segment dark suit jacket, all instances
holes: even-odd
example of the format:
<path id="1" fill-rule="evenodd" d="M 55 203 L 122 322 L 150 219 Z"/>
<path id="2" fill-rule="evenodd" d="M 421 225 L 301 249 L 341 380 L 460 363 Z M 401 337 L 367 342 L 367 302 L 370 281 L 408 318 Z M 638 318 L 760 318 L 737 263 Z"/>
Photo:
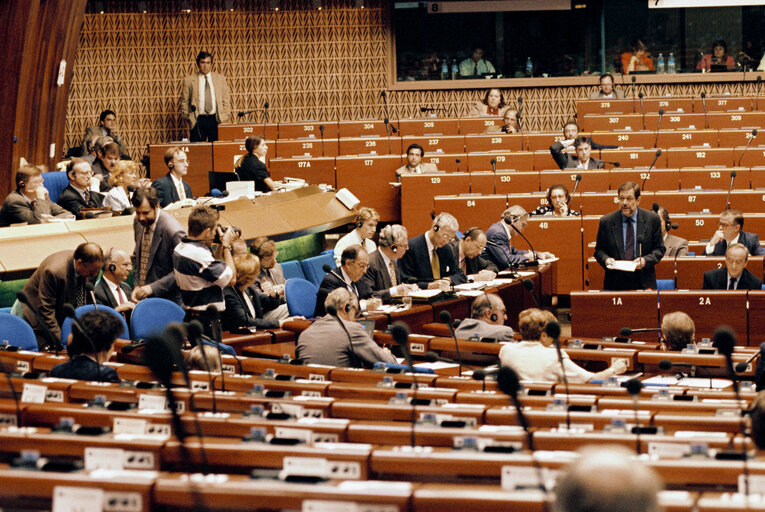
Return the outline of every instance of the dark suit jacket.
<path id="1" fill-rule="evenodd" d="M 66 362 L 55 366 L 51 369 L 50 376 L 52 377 L 92 381 L 113 382 L 120 382 L 117 372 L 112 368 L 104 365 L 100 365 L 90 358 L 83 355 L 76 355 Z"/>
<path id="2" fill-rule="evenodd" d="M 723 267 L 705 272 L 703 278 L 703 289 L 716 290 L 727 290 L 728 286 L 727 268 Z M 744 268 L 739 280 L 737 290 L 761 290 L 762 285 L 762 281 L 749 271 Z"/>
<path id="3" fill-rule="evenodd" d="M 405 254 L 399 261 L 399 266 L 403 281 L 407 282 L 409 278 L 414 277 L 418 280 L 418 286 L 424 289 L 434 280 L 425 233 L 409 239 L 409 248 Z M 458 263 L 451 248 L 447 244 L 436 250 L 439 260 L 441 278 L 448 279 L 454 284 L 460 284 L 468 282 L 466 276 L 459 268 Z"/>
<path id="4" fill-rule="evenodd" d="M 393 300 L 389 290 L 393 286 L 390 277 L 390 271 L 385 262 L 379 250 L 369 254 L 369 267 L 362 279 L 365 283 L 372 291 L 374 296 L 379 298 L 385 303 L 389 303 Z M 399 284 L 401 283 L 401 271 L 397 263 L 394 261 L 395 274 Z"/>
<path id="5" fill-rule="evenodd" d="M 173 269 L 172 257 L 175 246 L 187 235 L 180 223 L 171 215 L 161 210 L 155 222 L 155 230 L 152 240 L 149 256 L 149 266 L 147 274 L 147 282 L 151 287 L 154 296 L 169 299 L 181 305 L 180 291 L 177 286 Z M 132 258 L 136 279 L 140 276 L 141 268 L 140 256 L 144 227 L 135 219 L 133 225 L 135 246 Z"/>
<path id="6" fill-rule="evenodd" d="M 578 158 L 574 155 L 563 152 L 564 147 L 561 142 L 556 142 L 549 148 L 553 157 L 560 169 L 575 169 L 579 164 Z M 604 162 L 600 160 L 591 157 L 588 163 L 588 169 L 600 169 L 604 168 Z"/>
<path id="7" fill-rule="evenodd" d="M 528 261 L 526 255 L 530 250 L 519 250 L 514 246 L 510 249 L 508 236 L 503 225 L 505 221 L 501 220 L 493 224 L 486 232 L 488 242 L 482 255 L 489 260 L 494 263 L 499 270 L 504 270 L 512 265 L 523 263 Z"/>
<path id="8" fill-rule="evenodd" d="M 242 181 L 254 181 L 254 186 L 256 191 L 269 192 L 270 189 L 264 180 L 270 176 L 266 166 L 257 156 L 248 154 L 244 158 L 238 170 L 236 171 Z"/>
<path id="9" fill-rule="evenodd" d="M 178 193 L 172 178 L 169 173 L 166 175 L 156 180 L 152 183 L 152 187 L 156 188 L 158 192 L 160 204 L 162 208 L 172 203 L 180 200 Z M 192 198 L 193 196 L 191 188 L 187 182 L 183 181 L 184 190 L 187 198 Z"/>
<path id="10" fill-rule="evenodd" d="M 763 255 L 765 253 L 760 245 L 759 238 L 757 234 L 741 231 L 739 234 L 739 238 L 738 242 L 746 246 L 749 251 L 750 255 Z M 724 256 L 727 249 L 727 242 L 723 240 L 715 245 L 713 253 L 710 255 L 717 256 Z"/>
<path id="11" fill-rule="evenodd" d="M 89 202 L 86 204 L 79 192 L 73 188 L 70 183 L 61 193 L 58 200 L 58 204 L 62 207 L 75 215 L 79 219 L 83 218 L 79 211 L 84 208 L 101 208 L 103 204 L 103 200 L 104 196 L 100 193 L 90 192 Z"/>
<path id="12" fill-rule="evenodd" d="M 76 273 L 74 265 L 73 251 L 67 250 L 54 253 L 43 260 L 27 282 L 23 289 L 27 296 L 31 305 L 38 310 L 45 323 L 56 339 L 60 341 L 61 333 L 60 325 L 64 320 L 63 304 L 74 304 L 76 288 L 76 283 L 84 279 Z M 42 342 L 41 346 L 47 343 L 42 334 L 42 329 L 34 315 L 28 307 L 24 305 L 24 315 L 38 336 L 38 343 Z M 86 302 L 90 301 L 86 293 Z"/>
<path id="13" fill-rule="evenodd" d="M 255 311 L 255 317 L 252 316 L 241 292 L 233 286 L 229 286 L 223 289 L 225 304 L 225 309 L 222 316 L 224 329 L 230 331 L 234 331 L 242 327 L 273 328 L 279 328 L 279 321 L 268 321 L 263 318 L 263 312 L 259 295 L 254 287 L 250 287 L 245 291 L 249 296 Z"/>
<path id="14" fill-rule="evenodd" d="M 114 308 L 118 306 L 117 302 L 104 279 L 99 279 L 94 288 L 94 292 L 97 303 Z M 123 282 L 119 284 L 119 286 L 125 294 L 128 301 L 130 300 L 132 289 L 127 283 Z"/>
<path id="15" fill-rule="evenodd" d="M 315 308 L 314 317 L 318 318 L 325 315 L 326 311 L 324 307 L 324 303 L 330 292 L 337 288 L 347 288 L 346 282 L 334 274 L 342 275 L 340 268 L 335 268 L 333 271 L 326 274 L 321 283 L 317 295 L 317 300 Z M 372 297 L 372 290 L 365 281 L 363 277 L 354 283 L 357 291 L 359 300 L 366 299 Z"/>
<path id="16" fill-rule="evenodd" d="M 20 192 L 14 190 L 7 196 L 0 209 L 0 227 L 3 227 L 18 223 L 39 224 L 42 222 L 43 215 L 60 216 L 64 216 L 69 215 L 69 212 L 57 204 L 47 200 L 36 200 L 34 209 Z"/>
<path id="17" fill-rule="evenodd" d="M 660 219 L 654 212 L 638 208 L 637 221 L 637 233 L 636 240 L 643 239 L 641 254 L 645 261 L 645 267 L 635 272 L 626 272 L 606 269 L 603 290 L 631 290 L 648 288 L 657 289 L 655 270 L 654 266 L 660 261 L 666 251 L 661 234 Z M 606 268 L 605 262 L 609 257 L 618 260 L 625 260 L 624 243 L 622 232 L 622 212 L 618 210 L 601 217 L 597 236 L 594 256 L 603 268 Z"/>
<path id="18" fill-rule="evenodd" d="M 498 273 L 498 268 L 492 261 L 485 259 L 480 255 L 472 258 L 465 257 L 465 262 L 466 270 L 465 272 L 466 276 L 476 274 L 482 270 L 489 270 Z M 459 265 L 459 241 L 456 240 L 447 245 L 452 249 L 455 258 Z"/>

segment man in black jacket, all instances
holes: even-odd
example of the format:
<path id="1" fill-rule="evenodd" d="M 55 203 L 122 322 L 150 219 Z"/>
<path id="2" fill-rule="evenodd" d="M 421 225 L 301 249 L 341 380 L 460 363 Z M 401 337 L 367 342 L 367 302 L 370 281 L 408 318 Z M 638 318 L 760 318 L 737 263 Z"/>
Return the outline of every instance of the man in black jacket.
<path id="1" fill-rule="evenodd" d="M 747 249 L 749 254 L 757 256 L 765 254 L 760 245 L 758 234 L 743 232 L 744 218 L 743 213 L 738 210 L 728 209 L 721 213 L 718 229 L 714 234 L 705 248 L 704 255 L 721 256 L 726 254 L 727 246 L 737 243 L 743 244 Z"/>
<path id="2" fill-rule="evenodd" d="M 726 267 L 708 271 L 704 273 L 703 282 L 703 289 L 718 290 L 760 290 L 762 286 L 762 281 L 748 270 L 746 268 L 749 252 L 743 244 L 736 243 L 729 246 L 725 254 L 726 263 Z"/>
<path id="3" fill-rule="evenodd" d="M 103 274 L 95 286 L 94 291 L 97 303 L 110 307 L 126 316 L 126 320 L 129 320 L 129 314 L 136 305 L 131 300 L 132 288 L 125 282 L 133 268 L 130 256 L 123 250 L 113 248 L 105 255 Z"/>
<path id="4" fill-rule="evenodd" d="M 487 244 L 487 237 L 483 229 L 476 227 L 472 227 L 465 232 L 461 240 L 450 243 L 450 245 L 458 262 L 459 267 L 470 281 L 489 281 L 495 278 L 498 272 L 497 266 L 491 261 L 483 258 L 480 256 Z"/>
<path id="5" fill-rule="evenodd" d="M 351 245 L 342 252 L 341 259 L 341 265 L 327 273 L 321 283 L 317 295 L 317 300 L 315 308 L 314 317 L 319 317 L 326 314 L 324 306 L 327 297 L 332 290 L 339 288 L 347 288 L 357 299 L 360 304 L 362 299 L 368 299 L 372 297 L 372 290 L 362 278 L 369 267 L 369 259 L 367 251 L 360 245 Z"/>
<path id="6" fill-rule="evenodd" d="M 104 196 L 99 192 L 99 180 L 93 177 L 93 171 L 90 164 L 86 160 L 79 158 L 73 158 L 67 166 L 66 170 L 69 180 L 69 184 L 61 193 L 58 200 L 58 204 L 65 209 L 74 214 L 77 219 L 82 219 L 88 216 L 80 211 L 85 208 L 101 208 L 103 203 Z"/>
<path id="7" fill-rule="evenodd" d="M 448 245 L 454 238 L 459 227 L 457 220 L 450 214 L 443 212 L 434 218 L 431 228 L 425 233 L 409 240 L 409 249 L 400 262 L 402 277 L 406 283 L 412 277 L 416 278 L 419 288 L 448 290 L 454 284 L 459 284 L 467 282 L 465 275 L 460 268 L 453 251 Z"/>

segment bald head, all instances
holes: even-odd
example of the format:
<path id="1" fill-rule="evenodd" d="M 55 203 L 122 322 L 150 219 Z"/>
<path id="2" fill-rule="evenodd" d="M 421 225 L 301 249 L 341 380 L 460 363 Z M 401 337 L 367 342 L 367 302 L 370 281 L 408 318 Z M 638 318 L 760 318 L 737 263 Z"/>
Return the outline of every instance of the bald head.
<path id="1" fill-rule="evenodd" d="M 559 512 L 660 512 L 657 496 L 662 487 L 662 482 L 654 471 L 633 458 L 633 453 L 624 447 L 611 445 L 597 447 L 593 446 L 586 447 L 580 451 L 580 458 L 572 463 L 561 473 L 555 490 L 556 496 L 555 510 Z"/>

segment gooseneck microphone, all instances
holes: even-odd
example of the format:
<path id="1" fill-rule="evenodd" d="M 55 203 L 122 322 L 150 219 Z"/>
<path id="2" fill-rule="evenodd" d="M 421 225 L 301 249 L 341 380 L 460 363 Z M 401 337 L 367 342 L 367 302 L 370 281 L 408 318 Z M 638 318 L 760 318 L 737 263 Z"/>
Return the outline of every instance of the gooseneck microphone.
<path id="1" fill-rule="evenodd" d="M 644 187 L 647 179 L 649 179 L 650 175 L 652 169 L 659 157 L 662 153 L 662 151 L 659 147 L 656 151 L 654 159 L 649 167 L 649 168 L 645 175 L 642 183 L 641 184 L 641 191 L 644 191 Z"/>
<path id="2" fill-rule="evenodd" d="M 631 78 L 631 86 L 630 84 L 631 90 L 631 95 L 633 99 L 633 113 L 635 110 L 635 91 L 636 77 L 633 75 Z"/>
<path id="3" fill-rule="evenodd" d="M 326 156 L 325 155 L 324 144 L 324 125 L 323 124 L 319 126 L 321 140 L 322 152 L 322 157 Z M 389 143 L 389 153 L 390 151 L 390 141 Z"/>
<path id="4" fill-rule="evenodd" d="M 493 194 L 496 194 L 496 159 L 492 158 L 490 162 L 491 166 L 492 166 L 493 178 Z"/>
<path id="5" fill-rule="evenodd" d="M 568 379 L 566 373 L 565 365 L 563 360 L 559 337 L 561 332 L 561 327 L 557 321 L 549 321 L 545 327 L 545 332 L 552 340 L 555 347 L 557 356 L 561 371 L 561 375 L 566 395 L 566 421 L 567 431 L 570 431 L 570 399 Z"/>
<path id="6" fill-rule="evenodd" d="M 519 129 L 520 134 L 522 135 L 523 133 L 522 109 L 523 107 L 523 98 L 519 96 L 517 102 L 518 106 L 518 110 L 516 114 L 516 119 Z"/>
<path id="7" fill-rule="evenodd" d="M 738 373 L 742 373 L 746 371 L 749 366 L 754 360 L 758 358 L 758 357 L 762 359 L 762 355 L 765 350 L 765 343 L 760 344 L 760 350 L 757 352 L 750 358 L 746 361 L 737 363 L 734 370 Z"/>
<path id="8" fill-rule="evenodd" d="M 642 125 L 644 131 L 646 129 L 645 120 L 645 115 L 644 102 L 643 100 L 644 96 L 642 92 L 640 92 L 638 96 L 639 96 L 640 103 L 642 116 Z M 633 83 L 634 85 L 634 80 Z"/>
<path id="9" fill-rule="evenodd" d="M 353 343 L 352 338 L 343 321 L 339 318 L 337 309 L 331 305 L 326 308 L 327 313 L 336 319 L 347 336 L 352 357 L 351 358 L 353 361 L 353 367 L 363 368 L 363 364 L 362 363 L 355 352 L 355 349 Z"/>
<path id="10" fill-rule="evenodd" d="M 527 266 L 538 266 L 539 262 L 538 259 L 537 254 L 534 250 L 532 245 L 528 238 L 517 228 L 515 226 L 513 221 L 508 225 L 515 231 L 524 239 L 529 246 L 531 251 L 533 255 L 533 259 L 525 262 L 524 264 Z M 527 213 L 523 215 L 528 215 Z"/>
<path id="11" fill-rule="evenodd" d="M 411 448 L 416 444 L 415 434 L 416 414 L 416 400 L 418 388 L 418 384 L 416 376 L 416 372 L 413 366 L 411 355 L 408 345 L 409 329 L 405 322 L 397 321 L 392 324 L 390 330 L 392 336 L 394 340 L 401 349 L 413 378 L 413 390 L 411 402 L 411 415 L 410 420 L 411 424 L 410 439 Z"/>
<path id="12" fill-rule="evenodd" d="M 761 83 L 762 83 L 762 79 L 760 75 L 758 75 L 756 81 L 756 86 L 755 105 L 755 109 L 753 110 L 757 111 L 759 110 L 758 106 L 758 102 Z"/>
<path id="13" fill-rule="evenodd" d="M 148 343 L 145 339 L 144 341 L 140 341 L 135 343 L 131 343 L 122 347 L 121 349 L 121 353 L 126 354 L 130 353 L 136 349 L 144 346 Z"/>
<path id="14" fill-rule="evenodd" d="M 658 112 L 659 116 L 657 127 L 655 134 L 655 138 L 654 147 L 658 147 L 658 139 L 662 118 L 663 120 L 664 110 L 660 108 Z"/>
<path id="15" fill-rule="evenodd" d="M 643 384 L 639 378 L 634 378 L 627 381 L 625 384 L 627 391 L 632 397 L 633 401 L 635 424 L 633 431 L 636 435 L 636 453 L 640 456 L 641 450 L 640 437 L 641 429 L 639 421 L 639 394 L 643 388 Z"/>
<path id="16" fill-rule="evenodd" d="M 652 332 L 657 332 L 660 342 L 661 334 L 661 328 L 643 328 L 633 329 L 626 327 L 620 328 L 620 336 L 625 337 L 630 337 L 633 333 Z"/>
<path id="17" fill-rule="evenodd" d="M 523 282 L 524 288 L 529 291 L 537 307 L 537 308 L 541 308 L 540 301 L 536 294 L 535 289 L 534 282 L 530 278 L 526 278 Z"/>
<path id="18" fill-rule="evenodd" d="M 449 331 L 454 341 L 455 345 L 456 353 L 459 364 L 459 375 L 462 376 L 462 369 L 463 365 L 461 355 L 459 348 L 459 343 L 452 325 L 452 317 L 449 311 L 445 310 L 442 310 L 439 315 L 440 320 L 447 325 Z"/>
<path id="19" fill-rule="evenodd" d="M 732 170 L 730 174 L 731 177 L 726 199 L 726 206 L 725 210 L 730 209 L 730 198 L 734 181 L 737 174 L 736 170 Z"/>
<path id="20" fill-rule="evenodd" d="M 43 318 L 38 309 L 31 304 L 25 290 L 19 290 L 16 295 L 17 299 L 29 309 L 35 317 L 45 337 L 48 341 L 48 346 L 55 351 L 57 357 L 59 351 L 64 350 L 60 340 L 55 337 Z"/>
<path id="21" fill-rule="evenodd" d="M 203 330 L 200 322 L 194 320 L 195 324 L 189 323 L 185 334 L 180 326 L 172 324 L 167 328 L 168 332 L 173 329 L 175 338 L 181 341 L 186 338 L 198 349 L 206 371 L 208 375 L 208 380 L 210 388 L 213 412 L 217 414 L 217 405 L 213 377 L 201 338 Z M 222 391 L 225 391 L 225 385 L 222 380 Z M 221 377 L 223 377 L 222 364 L 221 365 Z M 218 352 L 220 356 L 220 350 Z"/>
<path id="22" fill-rule="evenodd" d="M 575 178 L 575 184 L 573 190 L 569 196 L 569 198 L 567 204 L 567 210 L 570 210 L 571 201 L 573 200 L 573 197 L 582 179 L 582 175 L 581 174 L 577 174 Z"/>
<path id="23" fill-rule="evenodd" d="M 703 106 L 705 125 L 705 129 L 709 128 L 708 116 L 706 104 L 706 93 L 701 91 L 702 108 Z"/>
<path id="24" fill-rule="evenodd" d="M 737 162 L 737 166 L 740 166 L 746 151 L 751 143 L 756 137 L 758 132 L 757 129 L 753 129 L 749 138 L 748 139 L 747 143 L 739 158 Z"/>

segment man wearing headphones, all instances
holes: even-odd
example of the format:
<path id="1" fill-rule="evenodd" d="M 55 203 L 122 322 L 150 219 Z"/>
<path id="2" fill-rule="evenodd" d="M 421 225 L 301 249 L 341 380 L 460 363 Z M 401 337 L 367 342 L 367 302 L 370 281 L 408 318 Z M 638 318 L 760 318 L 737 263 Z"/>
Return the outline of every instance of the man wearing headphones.
<path id="1" fill-rule="evenodd" d="M 94 291 L 97 303 L 111 307 L 129 318 L 129 312 L 135 307 L 135 303 L 131 301 L 132 288 L 125 282 L 133 268 L 130 257 L 125 251 L 113 248 L 108 251 L 105 257 L 103 274 L 95 286 Z"/>
<path id="2" fill-rule="evenodd" d="M 372 239 L 376 231 L 380 217 L 377 211 L 372 208 L 366 207 L 362 207 L 359 211 L 354 228 L 351 232 L 342 237 L 337 243 L 334 249 L 334 255 L 335 263 L 339 266 L 342 252 L 348 247 L 352 245 L 362 245 L 369 255 L 376 250 L 376 244 Z"/>
<path id="3" fill-rule="evenodd" d="M 45 222 L 54 217 L 61 218 L 73 218 L 72 214 L 57 204 L 50 201 L 47 189 L 43 186 L 42 170 L 39 166 L 23 165 L 17 172 L 15 176 L 16 190 L 10 192 L 4 201 L 0 210 L 0 227 L 4 227 L 19 223 L 38 224 Z"/>
<path id="4" fill-rule="evenodd" d="M 296 350 L 296 357 L 304 364 L 318 364 L 348 367 L 370 367 L 377 362 L 395 363 L 396 359 L 387 348 L 381 348 L 367 334 L 363 327 L 354 321 L 359 310 L 358 298 L 346 288 L 338 288 L 331 291 L 322 305 L 322 309 L 335 309 L 337 317 L 330 314 L 326 314 L 317 319 L 304 331 L 299 335 Z"/>
<path id="5" fill-rule="evenodd" d="M 448 245 L 454 238 L 459 227 L 457 219 L 449 213 L 442 212 L 433 219 L 431 229 L 425 233 L 409 240 L 409 249 L 400 261 L 400 267 L 403 280 L 407 282 L 412 278 L 416 279 L 419 287 L 423 289 L 433 289 L 448 290 L 455 284 L 467 283 L 467 278 L 460 268 L 453 251 Z"/>
<path id="6" fill-rule="evenodd" d="M 192 190 L 189 184 L 182 179 L 188 173 L 188 160 L 185 152 L 177 145 L 168 149 L 164 156 L 164 160 L 169 170 L 167 175 L 158 179 L 152 183 L 152 187 L 157 189 L 159 196 L 160 207 L 164 208 L 169 204 L 189 198 L 193 198 Z"/>
<path id="7" fill-rule="evenodd" d="M 666 249 L 665 257 L 669 257 L 688 256 L 689 252 L 689 246 L 687 240 L 676 236 L 669 233 L 669 230 L 672 229 L 672 225 L 669 214 L 666 208 L 660 207 L 657 212 L 661 220 L 661 229 L 662 235 Z"/>
<path id="8" fill-rule="evenodd" d="M 397 224 L 387 226 L 381 230 L 378 240 L 379 244 L 377 250 L 369 254 L 369 266 L 363 278 L 366 283 L 373 291 L 373 296 L 380 298 L 385 303 L 390 303 L 393 296 L 403 296 L 418 289 L 417 285 L 402 283 L 401 272 L 396 261 L 402 258 L 408 249 L 408 234 L 406 228 Z"/>
<path id="9" fill-rule="evenodd" d="M 327 273 L 320 284 L 315 308 L 314 317 L 325 315 L 324 303 L 329 293 L 338 288 L 346 288 L 359 300 L 372 298 L 372 291 L 364 280 L 362 279 L 369 266 L 368 252 L 359 245 L 353 245 L 346 248 L 341 255 L 341 265 Z"/>
<path id="10" fill-rule="evenodd" d="M 487 244 L 487 238 L 485 232 L 480 228 L 476 227 L 472 227 L 465 232 L 461 240 L 452 242 L 451 241 L 450 246 L 454 252 L 456 258 L 459 263 L 459 267 L 467 277 L 469 281 L 489 281 L 494 279 L 498 272 L 496 265 L 490 261 L 481 257 L 481 254 L 484 250 Z"/>
<path id="11" fill-rule="evenodd" d="M 507 319 L 506 308 L 500 297 L 494 294 L 484 294 L 475 298 L 471 306 L 471 317 L 463 320 L 455 331 L 455 336 L 460 339 L 469 339 L 475 336 L 479 339 L 492 338 L 500 342 L 507 342 L 514 341 L 512 328 L 503 324 Z"/>
<path id="12" fill-rule="evenodd" d="M 554 258 L 554 254 L 547 252 L 536 252 L 520 250 L 513 244 L 514 235 L 523 231 L 528 223 L 528 214 L 523 207 L 514 204 L 503 212 L 501 220 L 491 225 L 486 234 L 488 240 L 484 252 L 484 256 L 493 262 L 501 272 L 513 265 L 519 265 L 537 259 L 545 259 Z"/>

